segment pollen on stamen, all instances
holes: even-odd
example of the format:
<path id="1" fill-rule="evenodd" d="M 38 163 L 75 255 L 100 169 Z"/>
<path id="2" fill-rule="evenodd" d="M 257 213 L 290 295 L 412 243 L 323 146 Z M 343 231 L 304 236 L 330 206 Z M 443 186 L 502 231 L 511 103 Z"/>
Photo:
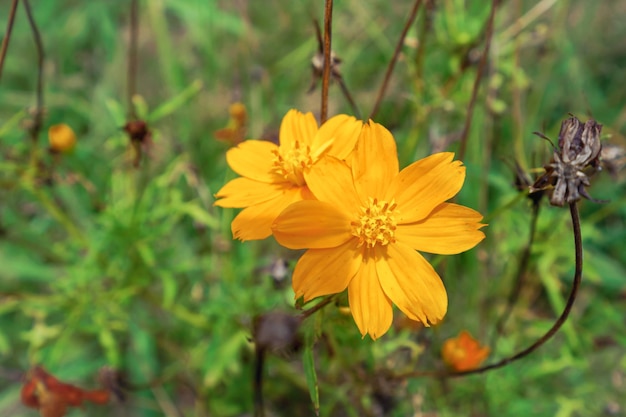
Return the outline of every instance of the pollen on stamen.
<path id="1" fill-rule="evenodd" d="M 358 216 L 358 220 L 351 222 L 352 230 L 352 234 L 359 239 L 358 246 L 366 245 L 370 249 L 378 244 L 384 246 L 395 242 L 396 218 L 398 214 L 394 209 L 398 206 L 394 201 L 388 202 L 384 201 L 379 203 L 378 199 L 371 197 L 367 206 L 362 207 Z"/>
<path id="2" fill-rule="evenodd" d="M 283 148 L 271 151 L 274 154 L 273 167 L 274 172 L 286 180 L 297 186 L 302 186 L 306 184 L 304 177 L 304 170 L 311 166 L 313 164 L 313 160 L 310 154 L 310 148 L 307 144 L 303 149 L 298 141 L 296 141 L 293 148 L 287 150 Z"/>

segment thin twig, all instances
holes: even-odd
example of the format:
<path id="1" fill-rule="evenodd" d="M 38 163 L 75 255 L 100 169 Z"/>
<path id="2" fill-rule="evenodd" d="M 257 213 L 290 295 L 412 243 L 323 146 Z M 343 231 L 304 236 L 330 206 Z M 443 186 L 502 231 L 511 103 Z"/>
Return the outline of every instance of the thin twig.
<path id="1" fill-rule="evenodd" d="M 369 119 L 373 119 L 377 114 L 392 74 L 394 68 L 399 56 L 407 34 L 417 15 L 422 0 L 416 0 L 406 23 L 396 45 L 393 56 L 389 63 L 385 75 L 372 111 L 370 114 Z"/>
<path id="2" fill-rule="evenodd" d="M 357 119 L 361 118 L 359 110 L 341 74 L 337 68 L 340 62 L 339 59 L 334 58 L 331 50 L 331 75 L 330 73 L 331 80 L 335 80 L 340 86 L 341 90 L 352 109 L 354 115 Z M 314 18 L 313 22 L 316 33 L 316 38 L 318 42 L 318 53 L 314 56 L 321 56 L 322 64 L 322 71 L 323 73 L 324 49 L 324 44 L 320 26 L 318 20 Z M 318 80 L 323 74 L 317 73 L 318 70 L 314 62 L 313 67 L 313 79 L 310 87 L 308 93 L 314 91 Z"/>
<path id="3" fill-rule="evenodd" d="M 254 417 L 264 417 L 263 383 L 263 371 L 265 359 L 265 348 L 261 347 L 257 345 L 255 349 L 255 366 L 253 382 L 254 402 Z"/>
<path id="4" fill-rule="evenodd" d="M 426 48 L 426 40 L 429 33 L 431 33 L 432 21 L 432 16 L 434 7 L 434 3 L 428 0 L 425 4 L 424 20 L 419 30 L 418 39 L 418 43 L 415 54 L 415 76 L 417 84 L 416 92 L 420 96 L 423 89 L 423 84 L 424 60 Z"/>
<path id="5" fill-rule="evenodd" d="M 136 120 L 137 118 L 136 110 L 133 102 L 133 98 L 136 93 L 137 61 L 138 25 L 138 4 L 137 0 L 131 0 L 130 5 L 130 34 L 128 58 L 127 81 L 127 95 L 129 119 L 132 120 Z"/>
<path id="6" fill-rule="evenodd" d="M 354 115 L 357 119 L 361 118 L 360 112 L 357 105 L 349 91 L 349 90 L 342 76 L 338 74 L 335 78 L 339 84 L 341 90 L 349 104 L 352 110 Z"/>
<path id="7" fill-rule="evenodd" d="M 38 74 L 36 94 L 36 105 L 33 124 L 30 130 L 32 140 L 36 141 L 43 122 L 43 77 L 44 51 L 43 44 L 40 33 L 34 19 L 30 5 L 28 0 L 23 0 L 23 2 L 29 23 L 32 31 L 36 46 L 38 58 Z"/>
<path id="8" fill-rule="evenodd" d="M 330 296 L 318 304 L 311 308 L 302 312 L 301 315 L 301 320 L 304 320 L 309 317 L 313 314 L 327 305 L 333 300 L 334 296 Z"/>
<path id="9" fill-rule="evenodd" d="M 493 364 L 472 370 L 457 372 L 424 371 L 426 372 L 415 371 L 402 374 L 395 376 L 395 379 L 402 379 L 427 376 L 432 377 L 459 377 L 481 373 L 500 368 L 525 357 L 539 348 L 552 338 L 558 331 L 566 321 L 570 313 L 578 292 L 582 278 L 583 264 L 583 249 L 579 215 L 576 203 L 570 203 L 570 212 L 572 221 L 574 238 L 575 252 L 575 271 L 573 281 L 572 288 L 565 307 L 563 311 L 551 328 L 539 339 L 525 349 L 507 358 L 501 360 Z"/>
<path id="10" fill-rule="evenodd" d="M 331 59 L 332 21 L 333 0 L 325 0 L 324 23 L 323 65 L 322 82 L 321 105 L 320 123 L 322 124 L 327 120 L 328 114 L 328 96 L 332 63 Z"/>
<path id="11" fill-rule="evenodd" d="M 463 160 L 465 155 L 469 133 L 473 116 L 474 108 L 483 74 L 487 65 L 491 42 L 493 35 L 493 31 L 496 11 L 499 0 L 492 0 L 492 2 L 486 30 L 485 46 L 481 58 L 479 62 L 471 96 L 460 141 L 459 155 L 458 156 L 459 160 Z"/>
<path id="12" fill-rule="evenodd" d="M 8 16 L 7 26 L 0 50 L 0 79 L 1 79 L 4 62 L 8 48 L 15 16 L 17 10 L 18 0 L 12 0 L 11 8 L 9 12 L 9 18 Z"/>
<path id="13" fill-rule="evenodd" d="M 493 352 L 494 350 L 495 352 L 498 336 L 501 335 L 505 325 L 519 297 L 525 278 L 529 263 L 530 255 L 536 233 L 537 221 L 540 209 L 539 201 L 533 202 L 532 209 L 528 242 L 524 248 L 521 255 L 513 287 L 509 295 L 504 313 L 500 317 L 496 324 L 490 345 Z"/>

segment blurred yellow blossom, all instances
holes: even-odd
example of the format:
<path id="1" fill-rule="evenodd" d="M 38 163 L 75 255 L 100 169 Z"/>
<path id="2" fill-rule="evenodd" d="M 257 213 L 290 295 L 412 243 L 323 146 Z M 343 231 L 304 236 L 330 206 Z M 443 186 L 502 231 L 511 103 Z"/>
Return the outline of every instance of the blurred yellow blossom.
<path id="1" fill-rule="evenodd" d="M 271 224 L 281 211 L 294 202 L 314 198 L 307 185 L 309 170 L 326 156 L 331 155 L 341 160 L 347 157 L 353 149 L 363 124 L 351 116 L 339 115 L 330 119 L 319 128 L 312 113 L 304 114 L 296 110 L 291 110 L 283 118 L 279 133 L 279 145 L 266 141 L 248 140 L 229 150 L 226 155 L 227 161 L 231 168 L 241 176 L 229 182 L 216 193 L 217 200 L 214 205 L 223 207 L 244 208 L 233 221 L 231 227 L 234 238 L 245 240 L 262 239 L 271 235 Z"/>
<path id="2" fill-rule="evenodd" d="M 453 161 L 453 153 L 438 153 L 418 161 L 399 172 L 396 145 L 391 133 L 379 124 L 369 121 L 363 128 L 348 164 L 336 158 L 325 158 L 312 167 L 307 177 L 308 187 L 317 200 L 301 201 L 288 206 L 272 224 L 274 236 L 280 244 L 293 249 L 309 249 L 300 259 L 294 271 L 293 284 L 296 298 L 303 297 L 305 302 L 317 297 L 340 292 L 348 288 L 350 310 L 362 335 L 369 334 L 374 340 L 386 333 L 392 322 L 393 315 L 392 302 L 411 319 L 427 325 L 439 322 L 447 311 L 447 295 L 443 283 L 435 270 L 417 250 L 436 254 L 454 254 L 470 249 L 483 239 L 481 214 L 467 207 L 445 202 L 459 192 L 465 179 L 465 169 L 460 161 Z"/>
<path id="3" fill-rule="evenodd" d="M 468 371 L 478 368 L 488 356 L 490 352 L 490 348 L 485 346 L 481 347 L 478 341 L 473 338 L 469 332 L 462 330 L 458 337 L 447 339 L 444 344 L 442 350 L 442 357 L 444 361 L 448 366 L 456 371 Z"/>
<path id="4" fill-rule="evenodd" d="M 71 127 L 66 124 L 56 124 L 51 126 L 48 131 L 48 136 L 50 148 L 53 152 L 63 153 L 71 151 L 74 147 L 76 143 L 76 137 L 74 132 Z"/>

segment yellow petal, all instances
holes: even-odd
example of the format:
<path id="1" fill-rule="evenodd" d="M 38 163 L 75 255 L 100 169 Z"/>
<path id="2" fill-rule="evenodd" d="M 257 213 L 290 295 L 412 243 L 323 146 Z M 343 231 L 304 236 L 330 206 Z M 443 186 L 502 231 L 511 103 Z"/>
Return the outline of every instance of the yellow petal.
<path id="1" fill-rule="evenodd" d="M 314 138 L 311 149 L 316 151 L 325 148 L 324 144 L 332 139 L 332 145 L 328 151 L 328 155 L 332 155 L 341 160 L 345 159 L 352 151 L 354 148 L 364 123 L 351 116 L 345 115 L 338 115 L 331 118 L 322 125 Z"/>
<path id="2" fill-rule="evenodd" d="M 333 205 L 328 203 L 314 200 L 305 200 L 293 204 L 286 208 L 275 220 L 272 229 L 275 238 L 282 245 L 291 249 L 318 248 L 331 248 L 339 246 L 352 238 L 350 220 L 347 216 Z"/>
<path id="3" fill-rule="evenodd" d="M 273 169 L 274 151 L 278 151 L 278 147 L 273 143 L 267 141 L 253 140 L 248 140 L 241 143 L 236 147 L 232 148 L 227 152 L 226 156 L 228 164 L 235 172 L 244 177 L 267 183 L 274 182 L 281 182 L 283 181 L 279 176 L 275 174 Z"/>
<path id="4" fill-rule="evenodd" d="M 360 251 L 356 251 L 356 243 L 351 240 L 337 247 L 328 249 L 310 249 L 299 260 L 294 271 L 292 283 L 296 298 L 303 296 L 305 302 L 320 296 L 339 293 L 345 290 L 357 271 L 361 263 Z"/>
<path id="5" fill-rule="evenodd" d="M 374 260 L 365 258 L 360 268 L 348 286 L 349 305 L 354 319 L 362 335 L 369 334 L 375 340 L 385 334 L 391 325 L 393 317 L 393 311 L 391 301 L 385 294 L 380 284 Z"/>
<path id="6" fill-rule="evenodd" d="M 272 199 L 280 197 L 286 188 L 292 188 L 290 184 L 282 183 L 266 183 L 257 181 L 242 177 L 230 181 L 219 190 L 214 196 L 221 199 L 214 203 L 215 206 L 225 207 L 234 208 L 232 207 L 240 208 L 262 203 Z"/>
<path id="7" fill-rule="evenodd" d="M 403 224 L 398 225 L 395 234 L 397 240 L 419 251 L 440 254 L 456 254 L 471 249 L 486 237 L 480 229 L 486 225 L 479 222 L 483 216 L 474 210 L 460 205 L 449 203 L 444 203 L 437 207 L 423 220 L 415 223 Z"/>
<path id="8" fill-rule="evenodd" d="M 361 205 L 353 183 L 351 170 L 346 163 L 331 156 L 324 156 L 312 167 L 308 170 L 304 174 L 307 185 L 315 197 L 321 201 L 333 204 L 339 209 L 345 211 L 347 215 L 358 210 Z"/>
<path id="9" fill-rule="evenodd" d="M 444 152 L 431 155 L 412 164 L 402 170 L 392 183 L 386 195 L 386 200 L 395 199 L 401 218 L 398 223 L 407 223 L 414 222 L 424 219 L 434 208 L 458 193 L 462 186 L 465 178 L 465 168 L 460 161 L 452 161 L 454 154 L 449 152 Z"/>
<path id="10" fill-rule="evenodd" d="M 311 112 L 304 114 L 294 109 L 292 109 L 287 112 L 282 121 L 279 132 L 279 138 L 281 150 L 285 151 L 293 148 L 296 142 L 300 142 L 300 145 L 311 146 L 318 129 L 317 121 Z"/>
<path id="11" fill-rule="evenodd" d="M 398 173 L 398 161 L 395 140 L 389 131 L 381 125 L 370 120 L 363 128 L 351 160 L 355 185 L 358 193 L 364 204 L 368 197 L 377 198 L 382 198 L 393 179 Z"/>
<path id="12" fill-rule="evenodd" d="M 434 269 L 419 253 L 407 246 L 400 243 L 396 243 L 381 247 L 376 247 L 376 267 L 381 285 L 386 294 L 401 311 L 407 315 L 410 319 L 422 322 L 424 325 L 435 324 L 443 318 L 447 310 L 447 293 L 440 278 Z"/>
<path id="13" fill-rule="evenodd" d="M 250 240 L 264 239 L 271 235 L 271 227 L 272 223 L 283 210 L 293 202 L 301 200 L 306 194 L 308 190 L 304 188 L 295 187 L 290 189 L 285 189 L 281 195 L 268 201 L 251 206 L 243 210 L 236 216 L 231 225 L 231 229 L 234 237 L 243 241 Z"/>

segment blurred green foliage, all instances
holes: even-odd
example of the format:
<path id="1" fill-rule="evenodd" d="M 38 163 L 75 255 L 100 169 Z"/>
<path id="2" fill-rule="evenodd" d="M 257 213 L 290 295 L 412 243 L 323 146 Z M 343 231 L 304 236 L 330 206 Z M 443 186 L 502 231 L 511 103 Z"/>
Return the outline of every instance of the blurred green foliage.
<path id="1" fill-rule="evenodd" d="M 15 373 L 39 362 L 61 379 L 95 387 L 94 375 L 104 364 L 123 370 L 137 389 L 126 402 L 101 409 L 89 406 L 89 416 L 244 416 L 253 410 L 254 347 L 251 341 L 253 317 L 272 310 L 293 311 L 293 295 L 288 278 L 272 279 L 271 268 L 286 259 L 292 266 L 297 256 L 271 241 L 239 243 L 231 240 L 230 223 L 236 211 L 212 208 L 213 193 L 234 176 L 223 158 L 228 145 L 214 139 L 213 132 L 227 124 L 229 103 L 241 100 L 248 108 L 250 138 L 274 138 L 283 114 L 291 108 L 318 113 L 320 93 L 306 94 L 311 81 L 310 60 L 317 48 L 313 20 L 322 18 L 322 2 L 160 0 L 140 1 L 138 94 L 133 103 L 152 129 L 153 143 L 138 170 L 132 167 L 129 139 L 121 129 L 130 110 L 126 102 L 129 1 L 31 1 L 45 47 L 45 127 L 34 145 L 25 130 L 35 98 L 37 56 L 23 7 L 19 8 L 0 87 L 0 416 L 32 417 L 37 413 L 19 405 L 20 380 Z M 522 361 L 487 374 L 447 380 L 421 378 L 391 383 L 385 372 L 441 368 L 441 342 L 466 328 L 486 344 L 505 305 L 529 231 L 531 204 L 514 186 L 513 160 L 535 175 L 551 155 L 550 144 L 531 133 L 540 130 L 555 141 L 560 122 L 570 112 L 585 120 L 590 115 L 604 125 L 605 142 L 625 146 L 624 50 L 626 3 L 616 0 L 602 2 L 509 0 L 499 4 L 489 63 L 476 104 L 465 160 L 468 176 L 458 201 L 484 213 L 488 218 L 487 240 L 469 253 L 437 260 L 451 300 L 446 320 L 434 329 L 415 329 L 400 319 L 382 340 L 362 339 L 351 318 L 336 307 L 348 304 L 342 296 L 303 324 L 304 346 L 298 351 L 266 358 L 264 389 L 267 415 L 314 415 L 313 397 L 322 416 L 558 416 L 625 415 L 626 325 L 626 204 L 624 174 L 596 176 L 590 193 L 608 204 L 581 203 L 585 256 L 584 284 L 570 320 L 553 341 Z M 423 9 L 408 36 L 377 120 L 393 131 L 403 166 L 436 150 L 457 150 L 482 47 L 490 1 L 440 0 Z M 571 228 L 567 211 L 545 206 L 541 211 L 525 284 L 492 359 L 510 355 L 541 337 L 563 308 L 574 270 Z M 342 60 L 341 72 L 361 112 L 368 115 L 411 4 L 404 2 L 346 0 L 334 5 L 333 48 Z M 46 152 L 45 129 L 54 123 L 69 123 L 79 136 L 75 153 L 57 157 Z M 330 113 L 351 112 L 337 85 L 331 85 Z M 5 28 L 9 1 L 0 4 L 0 27 Z"/>

